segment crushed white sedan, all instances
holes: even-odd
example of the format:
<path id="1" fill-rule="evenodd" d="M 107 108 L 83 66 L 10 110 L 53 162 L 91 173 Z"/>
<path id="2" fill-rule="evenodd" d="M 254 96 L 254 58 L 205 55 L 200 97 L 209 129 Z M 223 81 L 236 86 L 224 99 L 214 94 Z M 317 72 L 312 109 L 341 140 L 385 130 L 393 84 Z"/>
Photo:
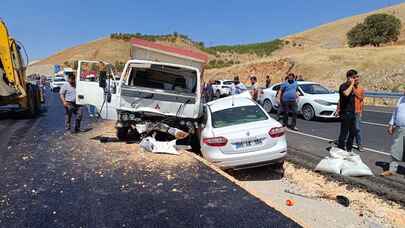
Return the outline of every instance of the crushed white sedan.
<path id="1" fill-rule="evenodd" d="M 201 150 L 203 157 L 223 169 L 239 169 L 255 167 L 274 164 L 282 167 L 287 151 L 287 146 L 285 134 L 285 130 L 280 123 L 271 118 L 263 108 L 251 99 L 244 97 L 232 96 L 207 103 L 204 110 L 204 127 L 201 133 Z"/>

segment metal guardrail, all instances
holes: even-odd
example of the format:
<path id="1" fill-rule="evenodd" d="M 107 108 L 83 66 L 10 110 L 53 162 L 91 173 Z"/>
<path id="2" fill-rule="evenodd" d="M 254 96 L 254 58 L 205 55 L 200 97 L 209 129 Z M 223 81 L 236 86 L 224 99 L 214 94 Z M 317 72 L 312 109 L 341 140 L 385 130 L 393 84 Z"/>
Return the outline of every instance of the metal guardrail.
<path id="1" fill-rule="evenodd" d="M 404 93 L 396 92 L 380 92 L 370 91 L 366 91 L 365 94 L 366 97 L 377 98 L 389 98 L 393 99 L 400 98 L 402 96 L 404 96 Z"/>

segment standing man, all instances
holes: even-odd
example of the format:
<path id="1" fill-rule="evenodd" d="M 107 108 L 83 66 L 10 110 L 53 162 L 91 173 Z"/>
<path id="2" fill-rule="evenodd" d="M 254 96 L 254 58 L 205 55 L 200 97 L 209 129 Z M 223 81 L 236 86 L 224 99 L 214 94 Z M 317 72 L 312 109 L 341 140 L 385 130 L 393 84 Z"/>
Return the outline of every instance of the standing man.
<path id="1" fill-rule="evenodd" d="M 360 86 L 360 78 L 358 74 L 355 78 L 354 91 L 353 89 L 355 96 L 355 108 L 356 128 L 356 134 L 355 136 L 356 142 L 358 146 L 358 150 L 361 152 L 363 151 L 362 142 L 361 129 L 360 127 L 362 116 L 364 104 L 365 91 L 363 87 Z"/>
<path id="2" fill-rule="evenodd" d="M 358 72 L 352 69 L 348 71 L 346 75 L 347 79 L 345 83 L 342 84 L 339 88 L 339 97 L 340 95 L 339 104 L 339 115 L 341 118 L 341 124 L 340 133 L 338 141 L 338 147 L 343 150 L 352 151 L 353 143 L 357 131 L 356 128 L 355 103 L 355 92 L 354 94 L 355 81 L 357 77 Z"/>
<path id="3" fill-rule="evenodd" d="M 271 80 L 269 75 L 266 76 L 266 79 L 265 84 L 266 82 L 265 87 L 265 88 L 269 88 L 271 84 Z"/>
<path id="4" fill-rule="evenodd" d="M 64 84 L 61 89 L 60 92 L 60 98 L 65 109 L 65 130 L 70 130 L 71 128 L 71 123 L 72 115 L 74 114 L 76 119 L 75 120 L 75 127 L 74 132 L 76 133 L 80 131 L 80 126 L 82 118 L 82 107 L 76 104 L 76 87 L 75 76 L 72 74 L 68 76 L 68 83 Z"/>
<path id="5" fill-rule="evenodd" d="M 206 102 L 209 102 L 213 100 L 214 96 L 214 92 L 213 85 L 212 87 L 213 81 L 211 80 L 209 80 L 206 86 Z"/>
<path id="6" fill-rule="evenodd" d="M 252 76 L 250 77 L 251 87 L 251 95 L 253 100 L 256 101 L 258 100 L 259 89 L 257 85 L 257 80 L 256 76 Z"/>
<path id="7" fill-rule="evenodd" d="M 284 111 L 283 116 L 283 126 L 287 127 L 289 126 L 292 130 L 297 131 L 299 130 L 296 126 L 297 115 L 298 109 L 297 98 L 298 100 L 298 85 L 295 79 L 295 77 L 293 73 L 289 73 L 288 76 L 287 81 L 283 83 L 280 89 L 281 91 L 278 98 L 279 102 L 280 104 L 281 102 L 282 110 Z M 288 117 L 290 111 L 293 115 L 291 125 L 288 125 Z"/>
<path id="8" fill-rule="evenodd" d="M 231 87 L 230 91 L 231 95 L 235 95 L 240 94 L 246 91 L 247 89 L 242 83 L 241 84 L 238 76 L 235 76 L 234 78 L 234 82 Z"/>
<path id="9" fill-rule="evenodd" d="M 381 174 L 385 176 L 392 175 L 396 170 L 398 165 L 397 161 L 405 161 L 404 157 L 405 147 L 405 84 L 402 87 L 404 94 L 399 100 L 390 120 L 388 130 L 389 135 L 394 136 L 394 141 L 391 147 L 391 157 L 390 170 Z"/>

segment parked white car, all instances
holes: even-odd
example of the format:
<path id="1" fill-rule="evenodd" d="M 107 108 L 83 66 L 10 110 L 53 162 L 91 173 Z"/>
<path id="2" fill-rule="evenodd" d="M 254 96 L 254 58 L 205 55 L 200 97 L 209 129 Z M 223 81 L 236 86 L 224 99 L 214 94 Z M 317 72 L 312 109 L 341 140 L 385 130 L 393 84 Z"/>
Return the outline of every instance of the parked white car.
<path id="1" fill-rule="evenodd" d="M 66 78 L 62 76 L 58 77 L 59 76 L 55 77 L 51 80 L 50 85 L 51 91 L 54 91 L 52 92 L 59 90 L 63 85 L 67 83 L 68 82 L 64 79 Z"/>
<path id="2" fill-rule="evenodd" d="M 230 80 L 215 80 L 212 86 L 213 88 L 214 93 L 215 97 L 219 98 L 221 97 L 230 95 L 230 90 L 234 81 Z"/>
<path id="3" fill-rule="evenodd" d="M 298 99 L 298 110 L 302 115 L 304 119 L 308 120 L 312 120 L 317 117 L 322 118 L 336 118 L 336 110 L 339 98 L 339 94 L 330 90 L 318 83 L 302 81 L 298 81 L 298 90 L 301 96 Z M 269 113 L 274 110 L 278 110 L 279 106 L 276 95 L 282 84 L 275 84 L 269 88 L 263 89 L 259 99 L 260 104 L 262 104 L 264 109 Z"/>
<path id="4" fill-rule="evenodd" d="M 207 103 L 204 110 L 204 127 L 201 133 L 200 141 L 202 156 L 224 170 L 230 168 L 237 169 L 255 167 L 271 164 L 277 164 L 282 166 L 285 157 L 287 153 L 287 146 L 285 134 L 285 130 L 280 123 L 271 118 L 262 107 L 251 99 L 241 96 L 231 96 Z"/>

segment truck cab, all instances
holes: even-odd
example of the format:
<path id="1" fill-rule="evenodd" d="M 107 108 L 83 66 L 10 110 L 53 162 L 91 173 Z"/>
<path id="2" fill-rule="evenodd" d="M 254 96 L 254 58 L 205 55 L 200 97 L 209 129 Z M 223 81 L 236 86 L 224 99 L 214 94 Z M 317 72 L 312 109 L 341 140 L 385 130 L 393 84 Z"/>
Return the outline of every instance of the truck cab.
<path id="1" fill-rule="evenodd" d="M 135 134 L 141 133 L 136 125 L 150 126 L 160 122 L 168 125 L 191 133 L 195 132 L 195 128 L 199 119 L 202 115 L 201 88 L 201 72 L 197 68 L 176 64 L 165 63 L 141 60 L 132 60 L 127 63 L 119 84 L 118 94 L 119 100 L 117 110 L 117 134 L 118 138 L 123 139 L 127 138 L 131 131 L 139 131 Z"/>
<path id="2" fill-rule="evenodd" d="M 201 86 L 204 65 L 207 60 L 206 55 L 187 50 L 172 47 L 134 38 L 132 42 L 132 53 L 133 59 L 127 62 L 118 82 L 114 77 L 99 77 L 98 83 L 92 83 L 81 76 L 77 78 L 77 99 L 83 104 L 91 104 L 96 106 L 99 111 L 105 105 L 109 105 L 110 110 L 115 110 L 117 136 L 120 140 L 139 139 L 143 135 L 153 132 L 160 132 L 158 136 L 167 133 L 168 128 L 174 128 L 186 132 L 190 135 L 189 140 L 198 141 L 196 137 L 199 121 L 202 116 Z M 103 102 L 103 97 L 108 97 L 107 102 Z M 79 70 L 84 63 L 79 62 Z M 99 84 L 99 88 L 94 87 Z"/>

